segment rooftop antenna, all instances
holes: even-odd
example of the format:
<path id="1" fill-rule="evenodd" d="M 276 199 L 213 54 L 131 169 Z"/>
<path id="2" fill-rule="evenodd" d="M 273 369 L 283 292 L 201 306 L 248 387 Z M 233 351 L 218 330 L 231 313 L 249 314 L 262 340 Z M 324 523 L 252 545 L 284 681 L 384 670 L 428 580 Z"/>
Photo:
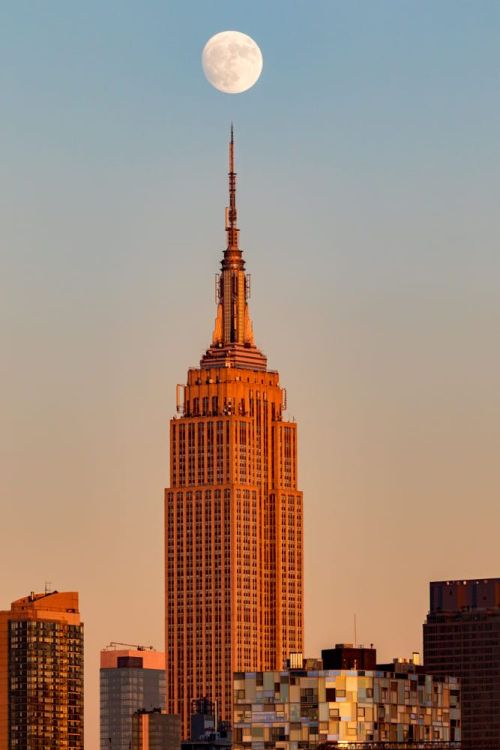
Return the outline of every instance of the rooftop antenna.
<path id="1" fill-rule="evenodd" d="M 228 249 L 239 250 L 238 245 L 237 211 L 236 206 L 236 174 L 234 170 L 234 127 L 231 121 L 229 149 L 229 205 L 226 209 L 226 230 L 228 237 Z"/>
<path id="2" fill-rule="evenodd" d="M 354 647 L 356 647 L 357 643 L 357 617 L 355 612 L 353 617 L 354 621 Z"/>
<path id="3" fill-rule="evenodd" d="M 52 586 L 50 581 L 45 581 L 44 590 L 45 595 L 48 595 L 52 590 Z"/>

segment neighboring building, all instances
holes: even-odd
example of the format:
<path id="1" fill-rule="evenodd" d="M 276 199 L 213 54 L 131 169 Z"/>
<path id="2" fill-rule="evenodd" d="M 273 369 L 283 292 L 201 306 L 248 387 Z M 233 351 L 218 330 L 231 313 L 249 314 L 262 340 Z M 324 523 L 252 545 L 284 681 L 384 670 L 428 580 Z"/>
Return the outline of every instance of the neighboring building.
<path id="1" fill-rule="evenodd" d="M 326 670 L 338 669 L 345 670 L 355 669 L 356 670 L 376 670 L 376 649 L 372 646 L 368 648 L 351 644 L 336 644 L 335 649 L 330 649 L 322 650 L 322 658 L 323 668 Z"/>
<path id="2" fill-rule="evenodd" d="M 132 737 L 132 714 L 139 710 L 164 709 L 166 692 L 165 654 L 146 647 L 139 646 L 135 648 L 117 649 L 112 645 L 101 651 L 100 670 L 100 750 L 129 750 Z"/>
<path id="3" fill-rule="evenodd" d="M 190 740 L 197 740 L 202 737 L 216 732 L 218 720 L 216 714 L 215 704 L 205 698 L 194 700 L 192 704 L 190 723 Z"/>
<path id="4" fill-rule="evenodd" d="M 182 742 L 182 750 L 210 750 L 216 748 L 224 748 L 231 747 L 231 728 L 228 723 L 219 721 L 217 713 L 217 705 L 205 698 L 194 701 L 192 707 L 190 740 Z"/>
<path id="5" fill-rule="evenodd" d="M 234 682 L 233 745 L 235 750 L 262 750 L 268 747 L 290 750 L 314 747 L 323 743 L 412 742 L 416 744 L 458 742 L 460 737 L 459 681 L 449 676 L 443 679 L 416 672 L 412 662 L 398 662 L 385 671 L 373 670 L 298 670 L 236 674 Z"/>
<path id="6" fill-rule="evenodd" d="M 84 745 L 83 690 L 83 627 L 79 613 L 78 592 L 55 592 L 40 594 L 31 594 L 12 603 L 10 611 L 0 611 L 0 750 L 82 750 Z"/>
<path id="7" fill-rule="evenodd" d="M 170 485 L 165 494 L 167 703 L 169 713 L 181 713 L 183 738 L 188 736 L 191 701 L 204 696 L 217 703 L 221 720 L 231 721 L 233 672 L 237 671 L 281 669 L 289 652 L 303 650 L 303 541 L 302 494 L 297 488 L 297 425 L 284 419 L 287 395 L 279 383 L 279 372 L 268 370 L 266 358 L 255 345 L 248 305 L 250 285 L 238 239 L 233 143 L 231 135 L 229 178 L 229 207 L 226 212 L 227 245 L 216 284 L 217 314 L 212 344 L 202 358 L 199 368 L 188 369 L 187 386 L 178 386 L 178 416 L 170 421 Z"/>
<path id="8" fill-rule="evenodd" d="M 500 578 L 488 579 L 430 582 L 430 610 L 423 628 L 424 642 L 424 665 L 429 672 L 437 675 L 451 674 L 461 678 L 462 712 L 462 739 L 464 748 L 479 747 L 480 743 L 500 745 Z"/>
<path id="9" fill-rule="evenodd" d="M 159 709 L 147 710 L 142 709 L 135 712 L 132 717 L 132 738 L 131 743 L 128 747 L 132 750 L 180 750 L 181 741 L 180 720 L 179 716 L 170 715 Z M 114 749 L 114 744 L 110 746 Z"/>

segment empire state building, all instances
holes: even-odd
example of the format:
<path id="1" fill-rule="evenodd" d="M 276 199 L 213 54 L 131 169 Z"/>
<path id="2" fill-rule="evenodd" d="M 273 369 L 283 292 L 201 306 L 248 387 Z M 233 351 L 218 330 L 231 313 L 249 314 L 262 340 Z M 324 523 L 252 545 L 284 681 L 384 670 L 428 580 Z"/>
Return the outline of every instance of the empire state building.
<path id="1" fill-rule="evenodd" d="M 177 387 L 177 415 L 170 421 L 170 486 L 165 493 L 165 608 L 168 712 L 182 715 L 183 736 L 188 736 L 192 700 L 203 697 L 217 702 L 220 718 L 231 722 L 233 672 L 281 669 L 289 653 L 303 649 L 303 525 L 302 494 L 297 488 L 297 426 L 284 418 L 286 392 L 280 385 L 278 372 L 267 368 L 267 358 L 255 344 L 249 309 L 250 284 L 240 246 L 237 219 L 233 131 L 229 146 L 229 205 L 226 211 L 227 244 L 216 281 L 217 311 L 212 340 L 198 367 L 188 370 L 186 384 Z"/>

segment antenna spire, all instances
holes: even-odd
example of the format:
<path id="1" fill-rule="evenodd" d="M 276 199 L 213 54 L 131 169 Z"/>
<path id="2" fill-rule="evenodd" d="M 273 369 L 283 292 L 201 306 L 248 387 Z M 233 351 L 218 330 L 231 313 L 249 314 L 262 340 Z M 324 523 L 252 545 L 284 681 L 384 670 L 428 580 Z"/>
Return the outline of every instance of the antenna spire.
<path id="1" fill-rule="evenodd" d="M 228 240 L 227 251 L 239 251 L 239 245 L 238 238 L 239 230 L 237 226 L 236 191 L 236 173 L 234 169 L 234 127 L 231 121 L 229 149 L 229 205 L 226 209 L 226 229 Z"/>

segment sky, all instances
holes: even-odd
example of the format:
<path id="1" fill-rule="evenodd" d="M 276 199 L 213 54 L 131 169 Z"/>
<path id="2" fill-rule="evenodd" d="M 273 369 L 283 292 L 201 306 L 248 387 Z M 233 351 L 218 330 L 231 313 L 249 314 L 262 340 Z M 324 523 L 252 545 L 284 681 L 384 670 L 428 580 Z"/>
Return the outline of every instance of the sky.
<path id="1" fill-rule="evenodd" d="M 49 582 L 57 590 L 78 590 L 86 637 L 86 749 L 98 750 L 98 651 L 112 640 L 163 647 L 163 489 L 168 483 L 168 433 L 175 406 L 175 389 L 209 344 L 215 315 L 214 280 L 223 248 L 229 122 L 235 121 L 240 237 L 252 283 L 251 309 L 256 340 L 288 391 L 288 413 L 299 425 L 299 486 L 304 492 L 305 524 L 306 654 L 352 639 L 356 614 L 358 643 L 375 643 L 383 660 L 420 650 L 430 580 L 499 576 L 498 528 L 500 521 L 500 233 L 498 212 L 500 175 L 500 4 L 495 0 L 262 1 L 88 1 L 81 3 L 29 1 L 0 7 L 0 336 L 2 355 L 0 366 L 0 608 Z M 212 33 L 232 28 L 253 36 L 263 51 L 264 70 L 256 86 L 242 95 L 224 95 L 208 85 L 200 65 L 201 50 Z"/>

